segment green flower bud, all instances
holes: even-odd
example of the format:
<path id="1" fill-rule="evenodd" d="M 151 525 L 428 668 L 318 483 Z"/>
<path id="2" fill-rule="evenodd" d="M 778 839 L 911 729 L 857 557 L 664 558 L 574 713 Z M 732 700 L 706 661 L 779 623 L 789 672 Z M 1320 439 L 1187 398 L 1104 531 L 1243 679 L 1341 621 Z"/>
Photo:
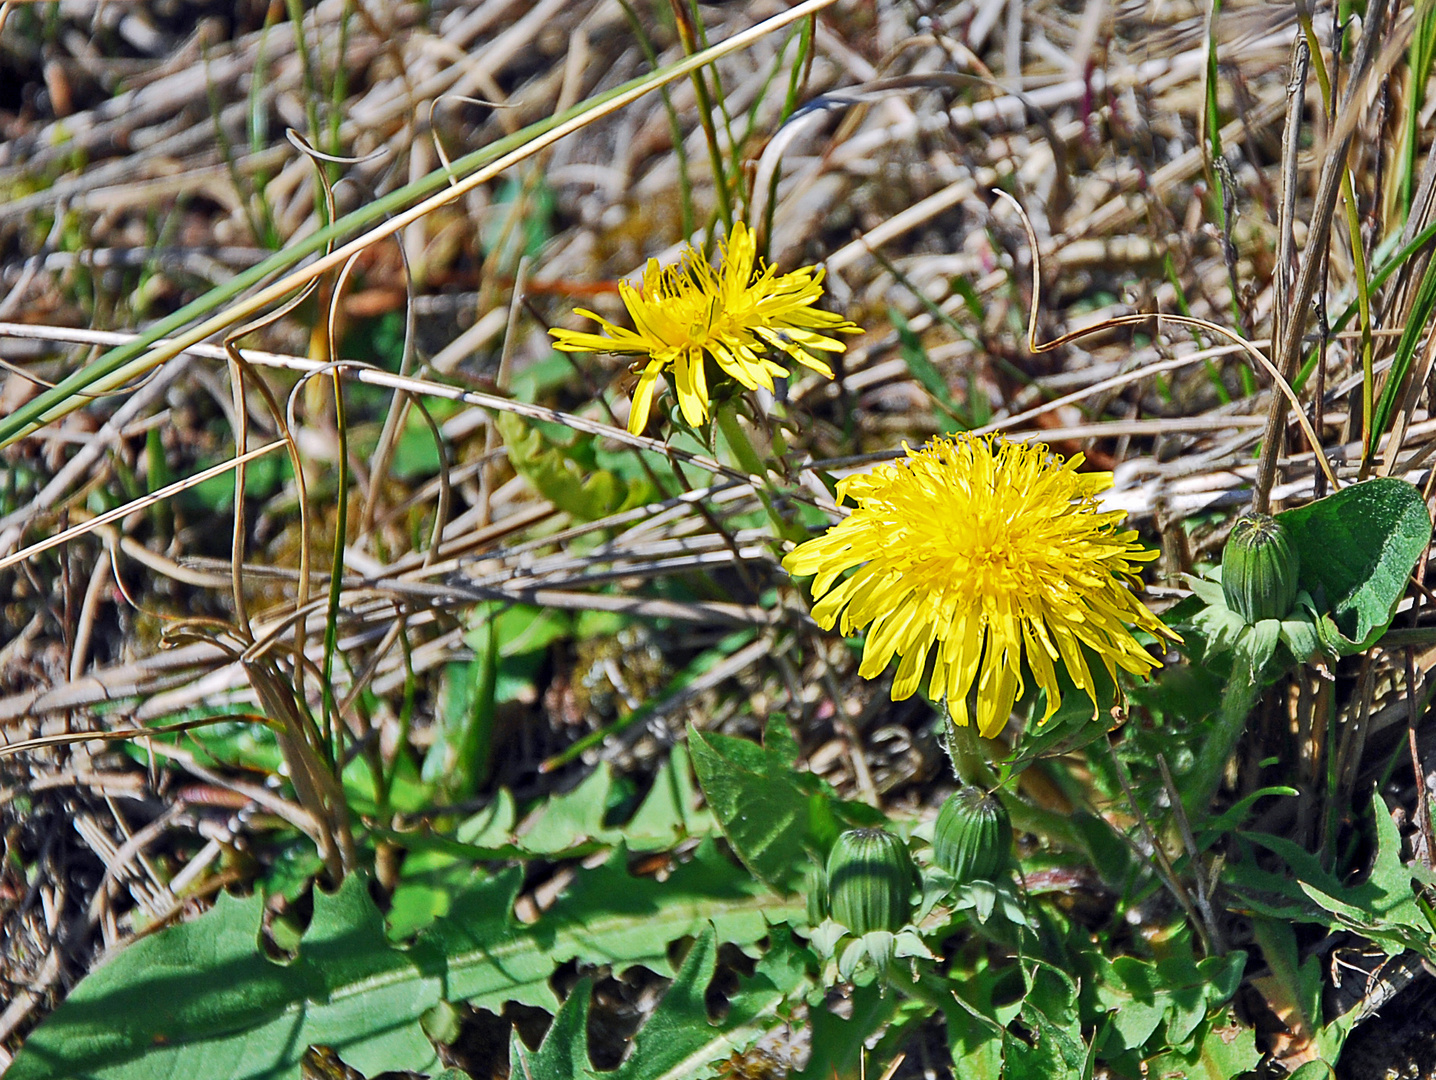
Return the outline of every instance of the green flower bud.
<path id="1" fill-rule="evenodd" d="M 965 785 L 947 799 L 940 810 L 934 829 L 933 852 L 935 861 L 961 884 L 977 880 L 991 880 L 1007 866 L 1011 854 L 1012 830 L 1009 815 L 999 800 L 974 787 Z"/>
<path id="2" fill-rule="evenodd" d="M 1228 607 L 1250 624 L 1269 619 L 1282 619 L 1293 609 L 1298 591 L 1299 557 L 1283 524 L 1271 516 L 1252 513 L 1237 519 L 1223 552 L 1222 567 L 1222 584 Z"/>
<path id="3" fill-rule="evenodd" d="M 859 937 L 874 931 L 896 931 L 908 923 L 911 913 L 911 895 L 915 881 L 913 868 L 905 846 L 899 838 L 881 829 L 857 829 L 844 832 L 833 845 L 827 864 L 827 884 L 831 917 Z"/>
<path id="4" fill-rule="evenodd" d="M 827 907 L 826 888 L 822 867 L 810 865 L 804 877 L 804 886 L 808 924 L 816 928 L 828 915 Z"/>

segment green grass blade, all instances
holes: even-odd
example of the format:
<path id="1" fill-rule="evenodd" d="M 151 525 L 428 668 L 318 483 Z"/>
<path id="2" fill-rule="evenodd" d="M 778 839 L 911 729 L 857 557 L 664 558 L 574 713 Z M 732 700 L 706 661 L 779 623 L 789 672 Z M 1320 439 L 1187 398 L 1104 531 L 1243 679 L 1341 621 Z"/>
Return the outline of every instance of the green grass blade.
<path id="1" fill-rule="evenodd" d="M 613 111 L 833 2 L 829 0 L 809 0 L 657 72 L 642 76 L 459 159 L 450 170 L 438 170 L 360 208 L 258 264 L 151 326 L 138 339 L 109 351 L 0 420 L 0 448 L 77 409 L 88 395 L 110 393 L 124 386 L 191 346 L 268 306 L 382 238 L 395 233 L 438 206 L 446 204 L 606 112 Z M 192 323 L 272 276 L 286 270 L 332 243 L 376 222 L 384 222 L 313 263 L 196 325 Z M 165 337 L 173 338 L 161 347 L 154 344 Z"/>

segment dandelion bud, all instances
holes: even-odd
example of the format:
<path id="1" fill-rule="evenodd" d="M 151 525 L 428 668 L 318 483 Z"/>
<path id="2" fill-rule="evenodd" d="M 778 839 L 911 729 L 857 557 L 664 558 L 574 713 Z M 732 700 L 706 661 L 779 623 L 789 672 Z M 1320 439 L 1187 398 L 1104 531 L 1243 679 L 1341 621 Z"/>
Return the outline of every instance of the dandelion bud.
<path id="1" fill-rule="evenodd" d="M 897 931 L 908 922 L 911 912 L 911 895 L 914 883 L 914 871 L 905 846 L 899 838 L 881 829 L 858 829 L 844 832 L 833 845 L 827 864 L 829 906 L 832 918 L 860 937 L 874 931 Z"/>
<path id="2" fill-rule="evenodd" d="M 1222 584 L 1228 607 L 1250 624 L 1264 620 L 1284 618 L 1294 606 L 1298 589 L 1299 557 L 1283 524 L 1271 516 L 1253 513 L 1238 519 L 1224 548 L 1222 562 Z"/>
<path id="3" fill-rule="evenodd" d="M 935 861 L 961 884 L 977 880 L 992 880 L 1007 864 L 1011 853 L 1012 833 L 1009 815 L 998 799 L 971 786 L 964 786 L 948 798 L 940 810 L 934 830 L 933 851 Z"/>
<path id="4" fill-rule="evenodd" d="M 810 865 L 805 875 L 804 886 L 807 918 L 810 926 L 818 926 L 827 916 L 826 885 L 822 868 Z"/>

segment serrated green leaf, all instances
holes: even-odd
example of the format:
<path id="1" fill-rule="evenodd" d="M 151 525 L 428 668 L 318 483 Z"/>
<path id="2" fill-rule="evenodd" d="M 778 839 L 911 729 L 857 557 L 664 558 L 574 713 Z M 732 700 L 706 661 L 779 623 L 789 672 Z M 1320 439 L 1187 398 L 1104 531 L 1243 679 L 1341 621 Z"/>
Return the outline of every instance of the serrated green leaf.
<path id="1" fill-rule="evenodd" d="M 516 818 L 512 795 L 501 789 L 493 804 L 461 823 L 455 834 L 455 843 L 433 838 L 432 846 L 448 850 L 455 858 L 504 859 L 527 856 L 575 857 L 622 843 L 631 851 L 663 851 L 681 841 L 712 834 L 717 828 L 710 812 L 697 806 L 697 793 L 691 777 L 687 751 L 675 745 L 668 762 L 661 766 L 651 789 L 627 823 L 621 826 L 606 824 L 614 789 L 611 765 L 602 762 L 575 790 L 552 796 L 531 814 L 522 834 L 515 836 Z M 416 847 L 425 841 L 413 839 Z"/>
<path id="2" fill-rule="evenodd" d="M 419 1019 L 441 999 L 500 1010 L 506 1001 L 556 1008 L 549 980 L 558 965 L 572 959 L 622 970 L 637 963 L 666 975 L 669 943 L 715 928 L 720 940 L 748 947 L 768 934 L 771 922 L 801 918 L 801 908 L 774 896 L 724 857 L 709 840 L 663 883 L 628 875 L 622 850 L 605 866 L 581 874 L 536 925 L 519 924 L 512 911 L 523 873 L 516 868 L 476 884 L 456 897 L 451 911 L 406 949 L 390 944 L 362 877 L 350 877 L 334 896 L 316 892 L 313 917 L 295 959 L 280 965 L 257 948 L 262 898 L 222 898 L 207 915 L 138 942 L 84 979 L 60 1008 L 31 1034 L 8 1073 L 23 1080 L 148 1080 L 156 1076 L 226 1077 L 230 1080 L 290 1079 L 299 1076 L 299 1061 L 309 1044 L 331 1045 L 347 1063 L 370 1075 L 392 1069 L 426 1068 L 434 1058 Z"/>
<path id="3" fill-rule="evenodd" d="M 787 892 L 801 887 L 811 852 L 822 859 L 842 829 L 853 827 L 879 827 L 887 821 L 881 811 L 867 805 L 841 800 L 821 778 L 796 769 L 797 746 L 783 717 L 771 717 L 765 730 L 765 743 L 761 746 L 748 740 L 689 729 L 689 749 L 695 772 L 713 815 L 740 860 L 762 880 Z"/>
<path id="4" fill-rule="evenodd" d="M 369 1074 L 393 1067 L 426 1067 L 434 1062 L 433 1050 L 419 1027 L 419 1017 L 440 998 L 440 978 L 408 953 L 390 946 L 362 878 L 350 877 L 335 895 L 315 893 L 314 916 L 297 958 L 285 965 L 272 961 L 256 949 L 263 898 L 221 898 L 206 916 L 139 941 L 81 982 L 56 1012 L 30 1035 L 7 1074 L 25 1080 L 89 1077 L 119 1080 L 148 1080 L 156 1076 L 259 1078 L 297 1076 L 303 1051 L 311 1044 L 329 1044 L 351 1065 Z"/>
<path id="5" fill-rule="evenodd" d="M 1113 1030 L 1126 1050 L 1147 1047 L 1149 1051 L 1186 1044 L 1211 1010 L 1227 1001 L 1239 986 L 1246 959 L 1245 953 L 1237 952 L 1220 957 L 1210 957 L 1198 962 L 1189 955 L 1174 954 L 1152 963 L 1125 955 L 1110 961 L 1100 956 L 1094 957 L 1097 972 L 1096 1001 L 1112 1015 Z"/>
<path id="6" fill-rule="evenodd" d="M 655 490 L 644 479 L 626 480 L 610 470 L 597 467 L 593 459 L 593 436 L 578 436 L 567 446 L 558 445 L 515 413 L 499 412 L 495 422 L 503 438 L 514 469 L 532 484 L 539 494 L 581 521 L 592 521 L 651 501 Z"/>
<path id="7" fill-rule="evenodd" d="M 1230 1080 L 1254 1069 L 1262 1057 L 1255 1044 L 1254 1030 L 1238 1024 L 1225 1012 L 1203 1023 L 1197 1033 L 1197 1037 L 1191 1050 L 1173 1050 L 1147 1061 L 1146 1075 L 1155 1078 L 1183 1078 L 1187 1080 Z"/>
<path id="8" fill-rule="evenodd" d="M 688 741 L 698 779 L 710 808 L 738 857 L 760 879 L 781 889 L 795 890 L 809 860 L 803 841 L 808 830 L 810 798 L 789 777 L 770 775 L 764 749 L 746 740 L 715 734 L 705 734 L 690 726 Z"/>
<path id="9" fill-rule="evenodd" d="M 452 913 L 422 938 L 447 958 L 448 989 L 455 999 L 491 1007 L 513 1000 L 553 1010 L 557 1004 L 546 981 L 555 966 L 570 960 L 609 965 L 618 973 L 638 964 L 665 976 L 672 973 L 666 950 L 670 942 L 695 935 L 711 921 L 724 941 L 747 946 L 767 935 L 770 923 L 800 918 L 802 911 L 798 904 L 780 901 L 721 855 L 711 841 L 701 844 L 692 860 L 677 867 L 665 882 L 630 876 L 625 869 L 626 855 L 620 848 L 606 864 L 579 876 L 537 924 L 525 928 L 512 919 L 512 894 L 503 903 L 481 888 L 469 897 L 456 898 Z"/>
<path id="10" fill-rule="evenodd" d="M 602 763 L 572 791 L 552 797 L 530 826 L 515 841 L 524 851 L 534 854 L 553 854 L 565 851 L 585 842 L 616 843 L 622 838 L 621 830 L 604 825 L 614 782 L 611 767 L 606 761 Z"/>
<path id="11" fill-rule="evenodd" d="M 505 788 L 501 788 L 490 805 L 462 822 L 454 835 L 460 842 L 478 847 L 495 847 L 511 843 L 516 822 L 516 810 L 512 794 Z"/>
<path id="12" fill-rule="evenodd" d="M 850 996 L 851 1011 L 846 1018 L 838 1016 L 822 1004 L 813 1005 L 809 1014 L 812 1054 L 805 1068 L 794 1075 L 793 1080 L 832 1080 L 833 1076 L 848 1077 L 859 1075 L 859 1066 L 868 1040 L 891 1021 L 897 1010 L 898 996 L 892 992 L 885 993 L 880 985 L 872 985 L 854 988 Z"/>
<path id="13" fill-rule="evenodd" d="M 593 982 L 588 978 L 582 978 L 576 983 L 555 1015 L 537 1052 L 529 1052 L 522 1042 L 516 1029 L 510 1035 L 510 1080 L 577 1080 L 592 1072 L 587 1050 L 587 1021 Z"/>
<path id="14" fill-rule="evenodd" d="M 592 982 L 581 979 L 559 1010 L 538 1052 L 529 1053 L 514 1033 L 511 1040 L 511 1077 L 534 1080 L 703 1080 L 719 1071 L 727 1058 L 745 1050 L 778 1021 L 775 1009 L 785 995 L 760 969 L 730 998 L 723 1019 L 716 1024 L 709 1021 L 705 997 L 716 970 L 718 939 L 711 925 L 697 936 L 671 986 L 632 1041 L 632 1051 L 616 1071 L 595 1071 L 587 1055 L 587 1014 Z"/>
<path id="15" fill-rule="evenodd" d="M 709 1023 L 704 996 L 716 969 L 718 939 L 711 928 L 697 937 L 672 985 L 635 1038 L 632 1053 L 615 1072 L 602 1074 L 615 1080 L 707 1080 L 727 1058 L 750 1047 L 777 1019 L 772 1013 L 783 996 L 761 973 L 754 976 L 729 1000 L 727 1012 L 719 1025 Z"/>
<path id="16" fill-rule="evenodd" d="M 1418 558 L 1432 540 L 1432 522 L 1421 493 L 1404 479 L 1382 478 L 1347 487 L 1311 504 L 1277 515 L 1288 528 L 1300 559 L 1300 587 L 1328 605 L 1341 631 L 1351 640 L 1351 651 L 1362 649 L 1389 624 Z"/>
<path id="17" fill-rule="evenodd" d="M 624 843 L 632 850 L 660 850 L 672 847 L 683 840 L 715 833 L 717 827 L 710 810 L 698 806 L 698 792 L 693 780 L 688 752 L 682 744 L 676 744 L 671 748 L 669 760 L 659 769 L 649 793 L 623 829 Z"/>
<path id="18" fill-rule="evenodd" d="M 1021 1017 L 1030 1038 L 1020 1038 L 1009 1028 L 1004 1028 L 1003 1037 L 1004 1080 L 1080 1080 L 1088 1055 L 1088 1046 L 1083 1038 L 1078 1009 L 1076 985 L 1066 973 L 1045 963 L 1033 962 L 1023 968 L 1026 990 L 1021 1007 Z"/>
<path id="19" fill-rule="evenodd" d="M 1377 851 L 1370 874 L 1360 885 L 1344 884 L 1325 871 L 1318 859 L 1298 845 L 1282 837 L 1255 833 L 1241 834 L 1280 855 L 1293 871 L 1297 889 L 1317 905 L 1317 910 L 1305 913 L 1304 921 L 1316 921 L 1332 927 L 1352 930 L 1382 946 L 1391 956 L 1411 948 L 1430 958 L 1434 957 L 1429 926 L 1412 891 L 1413 871 L 1401 862 L 1401 835 L 1379 795 L 1373 792 L 1372 810 L 1377 836 Z M 1264 882 L 1269 888 L 1289 896 L 1294 893 L 1291 884 L 1278 880 L 1278 875 L 1268 875 Z M 1243 877 L 1260 881 L 1261 875 L 1246 871 Z M 1276 917 L 1293 917 L 1290 911 L 1272 912 Z"/>

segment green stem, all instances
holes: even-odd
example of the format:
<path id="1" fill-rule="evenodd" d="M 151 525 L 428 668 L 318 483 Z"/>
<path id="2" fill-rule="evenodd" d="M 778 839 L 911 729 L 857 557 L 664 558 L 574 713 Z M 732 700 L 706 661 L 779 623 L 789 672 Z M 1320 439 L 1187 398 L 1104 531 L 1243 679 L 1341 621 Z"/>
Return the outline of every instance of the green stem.
<path id="1" fill-rule="evenodd" d="M 888 974 L 891 984 L 907 996 L 936 1012 L 946 1014 L 958 1005 L 950 987 L 944 984 L 943 980 L 932 972 L 930 962 L 919 960 L 916 965 L 916 977 L 902 964 L 894 964 Z"/>
<path id="2" fill-rule="evenodd" d="M 756 492 L 779 538 L 799 542 L 807 538 L 806 533 L 793 522 L 784 520 L 773 503 L 769 492 L 767 479 L 768 467 L 739 420 L 737 412 L 737 399 L 728 399 L 715 407 L 714 418 L 736 465 L 751 476 Z M 771 451 L 766 458 L 772 459 Z"/>
<path id="3" fill-rule="evenodd" d="M 1238 667 L 1225 692 L 1213 726 L 1202 746 L 1183 803 L 1189 818 L 1204 814 L 1220 785 L 1225 768 L 1245 728 L 1248 715 L 1260 697 L 1261 688 L 1254 676 L 1245 677 Z"/>
<path id="4" fill-rule="evenodd" d="M 729 192 L 727 172 L 713 119 L 713 104 L 702 68 L 691 71 L 690 78 L 695 90 L 700 123 L 703 128 L 713 170 L 718 214 L 727 234 L 731 235 L 734 217 Z M 686 54 L 691 57 L 699 51 L 697 38 L 691 14 L 682 0 L 673 0 L 672 5 L 679 34 Z M 719 83 L 715 66 L 715 84 Z M 709 242 L 713 239 L 710 229 Z"/>
<path id="5" fill-rule="evenodd" d="M 943 710 L 946 733 L 945 745 L 956 775 L 960 781 L 993 791 L 1007 810 L 1015 829 L 1041 837 L 1053 847 L 1070 850 L 1088 851 L 1087 847 L 1066 816 L 1035 806 L 1000 784 L 984 753 L 975 727 L 971 725 L 961 726 L 956 724 L 944 701 Z"/>

